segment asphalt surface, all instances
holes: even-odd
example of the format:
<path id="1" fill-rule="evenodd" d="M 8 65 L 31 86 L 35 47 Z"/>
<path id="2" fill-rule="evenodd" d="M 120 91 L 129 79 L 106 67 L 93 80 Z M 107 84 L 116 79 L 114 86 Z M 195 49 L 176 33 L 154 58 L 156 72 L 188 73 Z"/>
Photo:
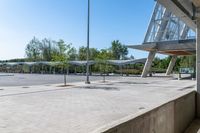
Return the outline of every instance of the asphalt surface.
<path id="1" fill-rule="evenodd" d="M 46 74 L 14 74 L 4 73 L 0 73 L 0 86 L 25 86 L 40 85 L 53 84 L 57 84 L 64 83 L 64 76 L 62 75 L 58 75 L 50 74 L 52 75 Z M 67 78 L 67 83 L 81 82 L 85 82 L 86 78 L 86 76 L 76 75 L 68 75 Z M 90 76 L 90 81 L 104 80 L 102 76 Z M 107 76 L 106 79 L 109 80 L 114 80 L 122 78 L 121 76 Z"/>

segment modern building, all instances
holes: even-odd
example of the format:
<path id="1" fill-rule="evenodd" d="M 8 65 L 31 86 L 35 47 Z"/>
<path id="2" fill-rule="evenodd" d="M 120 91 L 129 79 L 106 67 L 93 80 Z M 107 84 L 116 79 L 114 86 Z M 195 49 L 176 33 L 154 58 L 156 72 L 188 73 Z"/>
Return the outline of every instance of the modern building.
<path id="1" fill-rule="evenodd" d="M 145 38 L 144 43 L 141 45 L 128 46 L 131 48 L 142 50 L 149 51 L 149 55 L 144 68 L 142 75 L 142 77 L 146 77 L 151 67 L 151 65 L 156 53 L 160 53 L 170 55 L 173 57 L 170 63 L 167 72 L 168 75 L 170 73 L 175 63 L 177 56 L 182 55 L 187 55 L 196 54 L 196 64 L 197 94 L 197 98 L 196 103 L 197 107 L 197 117 L 200 116 L 199 110 L 200 112 L 200 103 L 199 99 L 200 87 L 200 0 L 157 0 L 157 1 L 147 32 Z M 190 37 L 190 32 L 195 32 L 195 37 Z"/>
<path id="2" fill-rule="evenodd" d="M 157 52 L 158 53 L 172 56 L 171 61 L 169 65 L 167 70 L 166 75 L 170 75 L 176 62 L 177 56 L 186 56 L 196 54 L 196 37 L 197 21 L 199 16 L 198 9 L 200 2 L 199 0 L 189 0 L 157 0 L 147 31 L 145 37 L 144 41 L 142 45 L 132 45 L 127 47 L 139 50 L 148 51 L 149 53 L 142 75 L 142 77 L 146 77 L 148 74 L 151 68 L 152 62 Z"/>

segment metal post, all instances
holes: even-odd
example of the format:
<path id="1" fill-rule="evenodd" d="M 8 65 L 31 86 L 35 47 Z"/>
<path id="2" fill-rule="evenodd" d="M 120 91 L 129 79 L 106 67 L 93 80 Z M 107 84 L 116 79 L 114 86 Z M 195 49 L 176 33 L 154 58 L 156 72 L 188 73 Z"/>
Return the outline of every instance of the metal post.
<path id="1" fill-rule="evenodd" d="M 84 83 L 89 84 L 90 84 L 89 77 L 89 51 L 90 37 L 90 0 L 88 0 L 88 16 L 87 31 L 87 59 L 86 72 L 87 70 L 86 78 L 86 82 Z"/>
<path id="2" fill-rule="evenodd" d="M 29 73 L 33 74 L 32 73 L 32 66 L 27 65 L 29 66 Z"/>
<path id="3" fill-rule="evenodd" d="M 196 61 L 197 61 L 196 64 L 197 65 L 196 68 L 197 73 L 196 71 L 197 76 L 196 74 L 197 84 L 197 92 L 200 93 L 200 18 L 198 18 L 197 21 L 197 28 L 196 35 L 197 33 L 196 37 L 197 37 L 196 41 L 196 45 L 197 49 L 196 47 L 197 50 L 196 55 L 197 53 L 196 58 L 197 58 Z"/>
<path id="4" fill-rule="evenodd" d="M 75 75 L 77 75 L 77 69 L 75 65 L 74 69 L 75 67 Z"/>
<path id="5" fill-rule="evenodd" d="M 122 71 L 123 67 L 124 66 L 120 65 L 120 70 L 121 76 L 123 76 L 123 72 Z"/>
<path id="6" fill-rule="evenodd" d="M 52 66 L 50 66 L 49 69 L 49 74 L 52 74 Z"/>
<path id="7" fill-rule="evenodd" d="M 43 73 L 44 75 L 44 70 L 43 69 L 44 69 L 42 64 L 42 75 Z"/>
<path id="8" fill-rule="evenodd" d="M 128 73 L 128 63 L 126 66 L 126 76 L 130 75 Z"/>
<path id="9" fill-rule="evenodd" d="M 67 84 L 66 78 L 67 79 L 66 75 L 67 77 L 66 70 L 65 68 L 63 72 L 64 72 L 64 86 L 68 85 Z"/>
<path id="10" fill-rule="evenodd" d="M 196 33 L 196 51 L 197 49 L 196 54 L 196 74 L 197 86 L 196 84 L 197 92 L 197 105 L 196 103 L 197 107 L 197 117 L 200 117 L 200 18 L 197 18 L 196 22 L 197 26 Z"/>

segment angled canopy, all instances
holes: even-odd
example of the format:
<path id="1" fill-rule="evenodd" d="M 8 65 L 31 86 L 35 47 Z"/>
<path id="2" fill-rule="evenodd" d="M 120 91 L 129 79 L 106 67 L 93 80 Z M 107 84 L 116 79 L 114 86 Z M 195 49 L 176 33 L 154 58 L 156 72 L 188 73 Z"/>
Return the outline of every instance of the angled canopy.
<path id="1" fill-rule="evenodd" d="M 187 39 L 189 40 L 184 40 L 170 41 L 156 42 L 152 42 L 146 43 L 142 45 L 133 45 L 128 46 L 126 47 L 139 50 L 148 51 L 155 51 L 162 54 L 171 55 L 190 55 L 195 54 L 196 50 L 196 40 L 194 39 Z"/>

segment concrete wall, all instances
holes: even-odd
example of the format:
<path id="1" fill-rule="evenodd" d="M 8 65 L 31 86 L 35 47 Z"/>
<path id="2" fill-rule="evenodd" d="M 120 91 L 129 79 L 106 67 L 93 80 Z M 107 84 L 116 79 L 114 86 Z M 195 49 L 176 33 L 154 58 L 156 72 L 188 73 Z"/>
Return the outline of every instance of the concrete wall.
<path id="1" fill-rule="evenodd" d="M 184 132 L 192 121 L 194 120 L 196 112 L 196 106 L 195 102 L 196 92 L 190 92 L 190 93 L 177 99 L 165 104 L 146 113 L 130 120 L 126 122 L 124 122 L 103 132 L 104 133 L 180 133 Z"/>

